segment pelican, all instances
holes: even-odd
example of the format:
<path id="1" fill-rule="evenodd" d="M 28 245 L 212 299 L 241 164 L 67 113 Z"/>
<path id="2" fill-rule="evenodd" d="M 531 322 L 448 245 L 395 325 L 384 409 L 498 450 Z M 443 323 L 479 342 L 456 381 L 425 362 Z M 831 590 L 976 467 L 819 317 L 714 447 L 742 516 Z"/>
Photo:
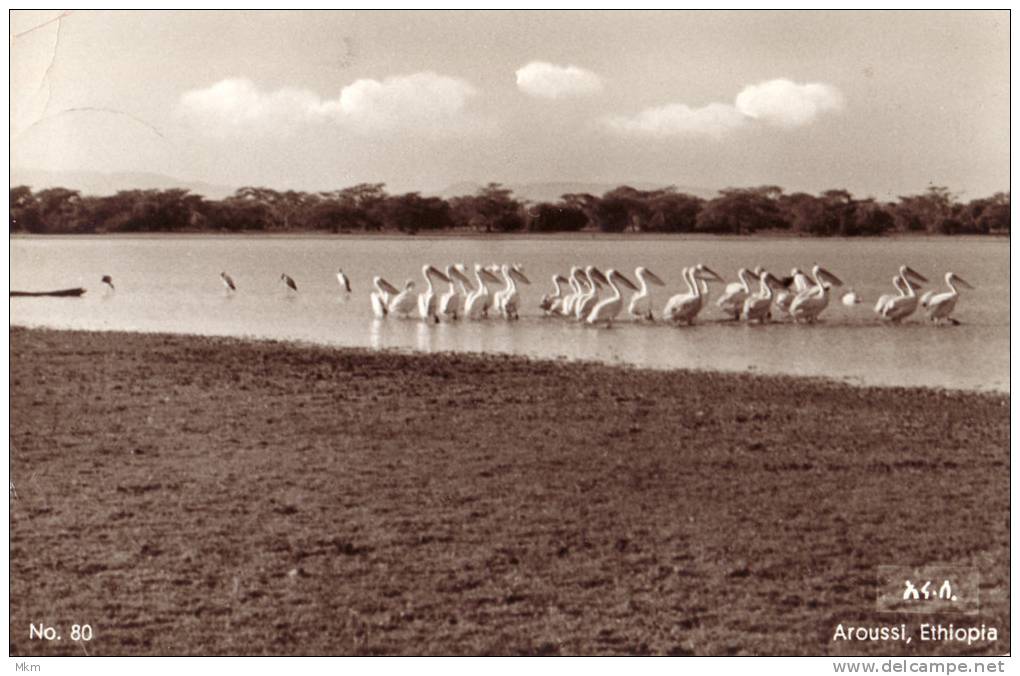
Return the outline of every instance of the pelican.
<path id="1" fill-rule="evenodd" d="M 659 286 L 665 286 L 664 282 L 650 270 L 644 267 L 639 267 L 635 270 L 635 274 L 640 283 L 640 288 L 637 293 L 633 295 L 630 301 L 628 309 L 628 313 L 634 317 L 651 321 L 654 319 L 652 311 L 650 290 L 648 286 L 648 280 Z"/>
<path id="2" fill-rule="evenodd" d="M 280 278 L 285 284 L 288 288 L 295 292 L 299 291 L 298 290 L 297 285 L 293 279 L 285 273 L 283 273 Z"/>
<path id="3" fill-rule="evenodd" d="M 591 314 L 592 309 L 599 303 L 599 285 L 609 283 L 604 274 L 593 265 L 590 265 L 585 268 L 585 274 L 589 283 L 589 289 L 576 298 L 574 310 L 575 316 L 578 321 L 582 321 Z"/>
<path id="4" fill-rule="evenodd" d="M 882 295 L 877 302 L 875 308 L 875 312 L 883 317 L 883 312 L 886 305 L 895 300 L 906 297 L 913 293 L 913 290 L 908 290 L 907 287 L 912 282 L 919 287 L 923 283 L 928 283 L 928 279 L 908 266 L 906 265 L 901 265 L 898 271 L 898 275 L 893 279 L 893 283 L 898 293 L 897 295 L 889 294 Z M 916 302 L 914 308 L 910 310 L 909 314 L 916 310 Z"/>
<path id="5" fill-rule="evenodd" d="M 797 295 L 808 288 L 808 278 L 800 269 L 795 267 L 791 271 L 791 277 L 784 277 L 781 281 L 784 288 L 778 290 L 774 296 L 774 305 L 785 313 L 789 314 L 789 309 L 792 302 Z M 792 285 L 793 290 L 789 289 Z"/>
<path id="6" fill-rule="evenodd" d="M 230 292 L 236 291 L 236 286 L 234 281 L 232 277 L 225 272 L 221 272 L 220 276 L 226 288 Z"/>
<path id="7" fill-rule="evenodd" d="M 757 278 L 761 272 L 761 268 L 755 268 L 754 273 L 745 268 L 740 268 L 737 274 L 739 281 L 727 284 L 723 293 L 715 303 L 734 319 L 738 318 L 742 310 L 744 302 L 752 292 L 751 285 L 751 280 Z"/>
<path id="8" fill-rule="evenodd" d="M 707 289 L 704 282 L 711 281 L 724 281 L 719 275 L 702 264 L 696 266 L 683 268 L 682 277 L 687 285 L 688 293 L 675 295 L 668 300 L 662 314 L 664 319 L 678 323 L 684 321 L 691 325 L 702 308 Z"/>
<path id="9" fill-rule="evenodd" d="M 833 274 L 817 264 L 812 268 L 812 276 L 816 285 L 809 287 L 796 296 L 790 306 L 789 313 L 796 320 L 804 320 L 810 323 L 815 321 L 828 305 L 829 301 L 829 286 L 842 286 L 843 282 Z"/>
<path id="10" fill-rule="evenodd" d="M 501 316 L 505 319 L 519 319 L 519 295 L 517 283 L 527 284 L 531 283 L 523 271 L 522 267 L 519 263 L 512 265 L 504 264 L 501 269 L 506 285 L 497 296 L 497 308 Z"/>
<path id="11" fill-rule="evenodd" d="M 111 290 L 115 290 L 111 275 L 105 275 L 101 278 L 101 282 L 107 284 Z"/>
<path id="12" fill-rule="evenodd" d="M 842 304 L 848 307 L 852 307 L 857 304 L 861 304 L 862 300 L 858 295 L 852 287 L 842 296 L 841 300 Z"/>
<path id="13" fill-rule="evenodd" d="M 375 289 L 370 295 L 374 316 L 378 318 L 383 318 L 387 316 L 390 299 L 401 292 L 380 276 L 373 277 L 373 285 Z"/>
<path id="14" fill-rule="evenodd" d="M 415 284 L 413 280 L 406 280 L 404 289 L 398 293 L 389 300 L 388 312 L 393 313 L 405 318 L 415 309 L 417 301 L 417 296 L 415 292 Z"/>
<path id="15" fill-rule="evenodd" d="M 342 269 L 338 269 L 336 277 L 341 288 L 345 290 L 348 295 L 352 291 L 349 279 L 344 273 Z"/>
<path id="16" fill-rule="evenodd" d="M 776 288 L 784 288 L 781 281 L 769 272 L 764 271 L 759 274 L 760 287 L 758 292 L 747 297 L 744 303 L 741 315 L 742 319 L 749 322 L 755 320 L 765 324 L 771 317 L 770 310 L 773 298 L 773 293 Z"/>
<path id="17" fill-rule="evenodd" d="M 620 288 L 617 286 L 617 282 L 636 292 L 640 290 L 628 277 L 611 268 L 606 275 L 607 282 L 612 289 L 612 294 L 608 297 L 597 303 L 588 316 L 586 321 L 592 325 L 605 321 L 607 326 L 611 328 L 613 320 L 620 314 L 623 307 L 623 302 Z"/>
<path id="18" fill-rule="evenodd" d="M 440 299 L 439 308 L 440 314 L 456 321 L 462 312 L 463 303 L 468 293 L 465 285 L 470 285 L 470 281 L 466 275 L 464 264 L 447 265 L 446 274 L 451 281 L 449 289 Z"/>
<path id="19" fill-rule="evenodd" d="M 468 296 L 465 302 L 464 315 L 471 319 L 478 319 L 482 317 L 486 317 L 488 308 L 491 303 L 490 292 L 486 283 L 499 283 L 499 279 L 491 272 L 477 262 L 474 267 L 476 282 L 476 286 Z"/>
<path id="20" fill-rule="evenodd" d="M 574 307 L 578 298 L 581 294 L 583 290 L 582 279 L 583 281 L 583 270 L 577 266 L 572 266 L 568 280 L 572 291 L 566 295 L 560 305 L 560 314 L 566 317 L 572 317 L 574 312 Z"/>
<path id="21" fill-rule="evenodd" d="M 554 288 L 554 293 L 544 295 L 539 304 L 539 308 L 544 311 L 547 315 L 559 312 L 562 303 L 564 299 L 563 285 L 568 283 L 568 279 L 562 275 L 555 274 L 551 277 Z"/>
<path id="22" fill-rule="evenodd" d="M 438 298 L 434 290 L 432 278 L 435 277 L 440 280 L 449 283 L 451 282 L 450 278 L 445 275 L 441 270 L 432 265 L 427 264 L 422 266 L 422 274 L 426 282 L 426 290 L 418 296 L 418 307 L 421 318 L 425 321 L 433 320 L 437 323 L 440 321 L 437 313 Z"/>
<path id="23" fill-rule="evenodd" d="M 927 301 L 926 311 L 929 319 L 936 323 L 944 319 L 954 324 L 958 324 L 957 320 L 949 316 L 955 308 L 959 294 L 954 282 L 968 289 L 975 288 L 953 272 L 948 272 L 945 276 L 945 282 L 950 291 L 937 294 L 930 296 Z"/>

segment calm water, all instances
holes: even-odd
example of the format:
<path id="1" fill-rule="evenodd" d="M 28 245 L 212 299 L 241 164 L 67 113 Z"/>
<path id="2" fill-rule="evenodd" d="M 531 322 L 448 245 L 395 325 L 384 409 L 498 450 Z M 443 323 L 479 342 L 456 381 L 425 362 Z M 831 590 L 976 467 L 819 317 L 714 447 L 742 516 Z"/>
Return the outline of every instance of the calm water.
<path id="1" fill-rule="evenodd" d="M 882 239 L 878 240 L 515 238 L 509 239 L 168 237 L 15 238 L 11 240 L 11 289 L 42 290 L 80 286 L 89 290 L 81 299 L 15 298 L 10 300 L 11 324 L 65 328 L 171 332 L 303 340 L 333 345 L 442 351 L 484 351 L 626 363 L 655 368 L 692 368 L 828 376 L 862 384 L 917 385 L 1009 391 L 1009 241 L 1000 239 Z M 679 273 L 682 266 L 702 261 L 732 282 L 738 267 L 760 265 L 786 274 L 792 266 L 809 267 L 817 260 L 855 289 L 865 302 L 849 309 L 834 299 L 816 326 L 774 324 L 761 327 L 724 322 L 714 303 L 706 306 L 694 328 L 622 323 L 607 331 L 542 317 L 536 303 L 551 287 L 550 276 L 580 262 L 625 270 L 631 278 L 636 265 L 651 267 L 669 286 L 654 291 L 657 312 L 670 295 L 684 290 Z M 522 289 L 522 320 L 510 324 L 499 321 L 428 325 L 412 320 L 374 320 L 368 298 L 372 276 L 379 273 L 398 286 L 412 277 L 422 289 L 421 263 L 441 263 L 509 261 L 522 262 L 534 285 Z M 904 261 L 935 281 L 953 269 L 977 288 L 963 291 L 955 313 L 962 326 L 933 327 L 922 322 L 920 313 L 901 326 L 883 325 L 871 312 L 877 296 L 892 291 L 891 278 Z M 334 274 L 339 266 L 351 277 L 355 292 L 348 298 L 341 294 Z M 234 277 L 240 291 L 228 297 L 217 274 L 223 269 Z M 299 294 L 288 294 L 278 279 L 285 271 L 299 284 Z M 99 280 L 104 273 L 112 276 L 118 291 L 108 294 Z"/>

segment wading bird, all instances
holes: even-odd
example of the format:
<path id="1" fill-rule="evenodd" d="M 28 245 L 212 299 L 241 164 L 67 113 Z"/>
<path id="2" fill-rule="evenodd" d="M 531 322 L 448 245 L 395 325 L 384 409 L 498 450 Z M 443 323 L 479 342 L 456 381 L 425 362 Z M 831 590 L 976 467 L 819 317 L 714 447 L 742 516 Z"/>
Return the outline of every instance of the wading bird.
<path id="1" fill-rule="evenodd" d="M 545 294 L 539 303 L 539 307 L 546 315 L 558 313 L 561 305 L 564 299 L 563 285 L 568 283 L 568 279 L 560 274 L 555 274 L 551 277 L 554 288 L 553 294 Z"/>
<path id="2" fill-rule="evenodd" d="M 945 282 L 951 291 L 930 295 L 927 300 L 926 309 L 928 318 L 935 323 L 946 320 L 954 325 L 960 323 L 950 316 L 955 308 L 959 294 L 954 282 L 968 289 L 974 289 L 974 287 L 953 272 L 948 272 L 945 276 Z"/>
<path id="3" fill-rule="evenodd" d="M 101 278 L 101 282 L 109 286 L 110 290 L 115 290 L 111 275 L 105 275 Z"/>
<path id="4" fill-rule="evenodd" d="M 338 269 L 336 277 L 341 288 L 348 294 L 352 291 L 350 282 L 348 277 L 344 273 L 342 269 Z"/>
<path id="5" fill-rule="evenodd" d="M 370 295 L 373 312 L 375 317 L 380 318 L 386 317 L 389 311 L 389 305 L 391 298 L 400 293 L 400 291 L 380 276 L 374 276 L 373 281 L 374 290 Z"/>
<path id="6" fill-rule="evenodd" d="M 761 272 L 761 268 L 755 268 L 754 273 L 745 268 L 740 268 L 737 274 L 739 281 L 727 284 L 722 295 L 716 301 L 717 306 L 734 319 L 738 319 L 743 308 L 744 302 L 752 292 L 751 280 L 757 278 Z"/>
<path id="7" fill-rule="evenodd" d="M 474 265 L 476 286 L 466 299 L 464 313 L 467 318 L 476 319 L 487 317 L 487 312 L 491 302 L 491 295 L 487 283 L 498 284 L 500 280 L 491 272 L 479 263 Z"/>
<path id="8" fill-rule="evenodd" d="M 446 274 L 450 281 L 449 290 L 440 298 L 439 313 L 452 320 L 456 320 L 461 316 L 465 299 L 468 294 L 466 286 L 471 283 L 466 275 L 464 264 L 447 265 Z"/>
<path id="9" fill-rule="evenodd" d="M 648 284 L 649 281 L 658 286 L 665 286 L 664 282 L 650 270 L 644 267 L 639 267 L 635 270 L 635 274 L 640 284 L 638 292 L 632 296 L 628 309 L 628 313 L 632 316 L 639 319 L 647 319 L 649 322 L 654 320 L 652 309 L 651 296 L 650 290 Z"/>
<path id="10" fill-rule="evenodd" d="M 234 281 L 231 276 L 224 272 L 220 272 L 220 276 L 226 288 L 230 292 L 236 291 L 236 286 Z"/>
<path id="11" fill-rule="evenodd" d="M 417 306 L 418 297 L 415 291 L 415 284 L 413 280 L 408 279 L 405 283 L 404 289 L 391 298 L 389 303 L 388 312 L 399 316 L 405 319 Z"/>
<path id="12" fill-rule="evenodd" d="M 685 322 L 691 326 L 702 309 L 706 295 L 707 285 L 702 282 L 717 281 L 723 284 L 724 280 L 716 273 L 700 263 L 696 266 L 683 268 L 682 276 L 688 288 L 688 293 L 675 295 L 668 300 L 662 314 L 663 319 L 677 323 Z"/>
<path id="13" fill-rule="evenodd" d="M 599 303 L 599 289 L 601 285 L 608 284 L 608 281 L 603 273 L 594 266 L 590 265 L 585 268 L 585 275 L 589 284 L 588 290 L 580 295 L 575 302 L 574 314 L 578 321 L 582 321 L 590 314 L 592 309 Z"/>
<path id="14" fill-rule="evenodd" d="M 811 286 L 797 295 L 790 305 L 790 315 L 797 321 L 805 321 L 812 324 L 829 304 L 829 287 L 834 286 L 842 286 L 843 282 L 833 274 L 817 264 L 812 268 L 812 276 L 815 282 L 815 286 Z"/>
<path id="15" fill-rule="evenodd" d="M 908 266 L 901 264 L 896 277 L 892 280 L 898 294 L 883 294 L 875 304 L 875 313 L 884 318 L 893 319 L 884 315 L 886 306 L 899 299 L 914 295 L 911 282 L 918 287 L 923 283 L 928 283 L 928 279 Z M 913 301 L 913 307 L 908 314 L 916 310 L 917 301 Z M 900 312 L 910 306 L 911 301 L 907 301 L 907 305 L 901 307 Z"/>
<path id="16" fill-rule="evenodd" d="M 280 278 L 285 284 L 288 288 L 294 292 L 298 292 L 298 287 L 293 279 L 285 273 L 282 273 Z"/>
<path id="17" fill-rule="evenodd" d="M 601 322 L 605 322 L 607 327 L 611 327 L 613 320 L 621 313 L 623 306 L 622 292 L 617 284 L 621 284 L 636 292 L 638 291 L 638 287 L 624 275 L 618 271 L 610 269 L 606 275 L 607 283 L 612 289 L 612 294 L 595 305 L 586 320 L 590 324 L 595 325 Z"/>
<path id="18" fill-rule="evenodd" d="M 504 264 L 501 269 L 504 278 L 505 286 L 496 296 L 496 305 L 498 313 L 505 319 L 519 319 L 519 293 L 517 287 L 518 283 L 530 285 L 530 281 L 523 272 L 522 266 L 518 264 L 510 265 Z"/>
<path id="19" fill-rule="evenodd" d="M 422 320 L 427 321 L 434 320 L 435 323 L 439 323 L 439 318 L 437 313 L 438 299 L 433 286 L 433 278 L 449 283 L 451 280 L 440 270 L 430 263 L 422 266 L 422 274 L 426 281 L 426 290 L 418 295 L 418 304 L 419 314 Z"/>
<path id="20" fill-rule="evenodd" d="M 784 288 L 781 281 L 769 272 L 763 270 L 759 277 L 760 288 L 758 292 L 746 298 L 741 313 L 741 317 L 745 322 L 758 321 L 765 324 L 771 317 L 771 308 L 774 290 Z"/>

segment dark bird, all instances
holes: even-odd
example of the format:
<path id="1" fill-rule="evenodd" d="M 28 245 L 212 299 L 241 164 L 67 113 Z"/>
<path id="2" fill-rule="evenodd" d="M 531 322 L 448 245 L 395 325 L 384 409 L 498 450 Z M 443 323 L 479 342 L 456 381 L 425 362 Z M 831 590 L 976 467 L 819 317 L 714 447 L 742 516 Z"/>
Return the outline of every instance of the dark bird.
<path id="1" fill-rule="evenodd" d="M 282 273 L 280 279 L 292 290 L 296 292 L 298 291 L 297 285 L 293 279 L 285 273 Z"/>
<path id="2" fill-rule="evenodd" d="M 338 269 L 337 276 L 338 281 L 340 285 L 347 293 L 351 293 L 351 286 L 348 277 L 343 273 L 342 269 Z"/>
<path id="3" fill-rule="evenodd" d="M 101 281 L 109 286 L 111 290 L 115 290 L 114 284 L 113 284 L 111 276 L 105 274 L 101 279 Z"/>
<path id="4" fill-rule="evenodd" d="M 229 291 L 236 291 L 236 286 L 234 281 L 231 276 L 224 272 L 221 272 L 220 275 L 222 279 L 224 284 Z"/>

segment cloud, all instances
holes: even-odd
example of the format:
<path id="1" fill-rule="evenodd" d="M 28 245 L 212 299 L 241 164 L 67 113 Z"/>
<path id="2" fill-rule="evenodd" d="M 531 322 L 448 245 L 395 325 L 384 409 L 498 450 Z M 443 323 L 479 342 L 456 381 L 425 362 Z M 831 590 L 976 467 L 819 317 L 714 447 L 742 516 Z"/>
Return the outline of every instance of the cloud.
<path id="1" fill-rule="evenodd" d="M 841 110 L 843 106 L 843 98 L 840 92 L 833 87 L 819 83 L 811 83 L 800 85 L 786 79 L 777 79 L 746 87 L 736 96 L 735 107 L 739 112 L 751 118 L 764 121 L 774 125 L 790 128 L 811 124 L 821 113 Z"/>
<path id="2" fill-rule="evenodd" d="M 624 135 L 669 136 L 697 136 L 721 139 L 736 131 L 762 125 L 791 129 L 811 124 L 823 113 L 840 111 L 843 107 L 843 97 L 837 89 L 829 85 L 818 83 L 798 84 L 786 79 L 776 79 L 745 87 L 735 98 L 735 103 L 712 103 L 696 109 L 680 103 L 649 108 L 632 115 L 607 116 L 601 119 L 603 127 Z"/>
<path id="3" fill-rule="evenodd" d="M 557 99 L 593 94 L 602 91 L 602 79 L 595 73 L 572 65 L 561 66 L 545 62 L 531 62 L 516 71 L 517 86 L 524 93 L 538 98 Z"/>
<path id="4" fill-rule="evenodd" d="M 186 92 L 180 99 L 180 110 L 184 115 L 211 132 L 218 134 L 285 131 L 297 125 L 331 123 L 352 131 L 365 134 L 406 132 L 433 135 L 464 132 L 482 125 L 467 109 L 470 101 L 478 92 L 465 80 L 426 72 L 381 79 L 360 79 L 343 88 L 335 99 L 323 99 L 315 93 L 304 89 L 284 88 L 269 92 L 262 91 L 248 79 L 225 79 L 206 88 Z"/>
<path id="5" fill-rule="evenodd" d="M 699 135 L 720 138 L 746 125 L 749 120 L 731 105 L 718 103 L 713 103 L 701 108 L 692 108 L 684 104 L 673 104 L 647 109 L 632 116 L 611 116 L 604 119 L 606 126 L 621 133 L 666 136 Z"/>

